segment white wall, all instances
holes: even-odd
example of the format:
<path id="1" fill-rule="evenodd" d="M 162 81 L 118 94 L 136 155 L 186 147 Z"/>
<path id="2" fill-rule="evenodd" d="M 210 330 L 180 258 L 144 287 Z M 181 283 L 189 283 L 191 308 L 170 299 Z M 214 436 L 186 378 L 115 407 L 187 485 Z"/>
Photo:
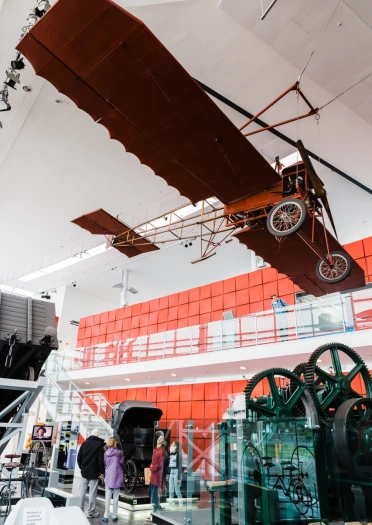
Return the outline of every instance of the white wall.
<path id="1" fill-rule="evenodd" d="M 78 327 L 70 324 L 70 320 L 80 321 L 81 317 L 95 314 L 114 309 L 115 307 L 112 303 L 83 292 L 78 287 L 66 286 L 64 290 L 64 297 L 59 322 L 58 333 L 58 337 L 61 342 L 60 347 L 61 350 L 74 348 L 77 340 Z"/>

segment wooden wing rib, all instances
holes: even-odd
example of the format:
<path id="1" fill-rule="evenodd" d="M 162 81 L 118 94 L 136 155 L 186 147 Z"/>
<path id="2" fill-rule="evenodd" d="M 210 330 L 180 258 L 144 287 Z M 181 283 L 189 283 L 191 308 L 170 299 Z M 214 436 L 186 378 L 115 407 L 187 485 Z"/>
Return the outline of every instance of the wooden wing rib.
<path id="1" fill-rule="evenodd" d="M 284 273 L 298 286 L 309 294 L 319 296 L 330 293 L 363 287 L 365 283 L 364 273 L 361 267 L 352 259 L 352 273 L 343 281 L 337 284 L 328 284 L 318 279 L 316 273 L 317 255 L 295 234 L 288 237 L 280 245 L 269 232 L 265 224 L 261 223 L 258 227 L 250 230 L 246 229 L 235 235 L 239 241 L 260 256 L 280 273 Z M 324 253 L 327 253 L 324 237 L 321 224 L 317 224 L 316 239 L 317 247 Z M 331 251 L 345 251 L 335 238 L 328 231 L 328 239 Z M 311 239 L 312 220 L 308 219 L 301 230 Z"/>
<path id="2" fill-rule="evenodd" d="M 122 143 L 127 151 L 134 153 L 140 160 L 193 203 L 214 196 L 225 204 L 261 191 L 276 183 L 280 178 L 267 162 L 142 22 L 109 0 L 59 0 L 25 36 L 16 48 L 32 63 L 36 73 L 49 81 L 62 93 L 70 98 L 96 121 L 106 127 L 111 137 Z"/>
<path id="3" fill-rule="evenodd" d="M 126 256 L 133 257 L 143 253 L 158 250 L 159 248 L 145 238 L 131 230 L 130 226 L 114 217 L 102 209 L 98 209 L 90 213 L 81 216 L 71 222 L 79 226 L 93 234 L 109 236 L 111 245 Z"/>

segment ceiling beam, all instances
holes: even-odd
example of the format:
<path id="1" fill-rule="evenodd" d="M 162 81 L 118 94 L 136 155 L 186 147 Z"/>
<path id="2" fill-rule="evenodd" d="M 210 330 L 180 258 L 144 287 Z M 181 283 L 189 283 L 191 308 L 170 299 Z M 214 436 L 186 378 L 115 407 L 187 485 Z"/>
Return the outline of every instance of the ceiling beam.
<path id="1" fill-rule="evenodd" d="M 368 193 L 372 195 L 372 189 L 366 186 L 341 170 L 309 150 L 306 149 L 308 155 L 318 162 L 360 188 Z M 196 79 L 195 80 L 205 92 L 222 102 L 239 113 L 250 119 L 254 117 L 254 115 L 247 111 L 200 81 Z M 292 146 L 297 149 L 296 142 L 291 139 L 282 133 L 271 127 L 268 131 Z M 257 117 L 254 122 L 262 127 L 266 127 L 270 125 L 258 118 Z"/>

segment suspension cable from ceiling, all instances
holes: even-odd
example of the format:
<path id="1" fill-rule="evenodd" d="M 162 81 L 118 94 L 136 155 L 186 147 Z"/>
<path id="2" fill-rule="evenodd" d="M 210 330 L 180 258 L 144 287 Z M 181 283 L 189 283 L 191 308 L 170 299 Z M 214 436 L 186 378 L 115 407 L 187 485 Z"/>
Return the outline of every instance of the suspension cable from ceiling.
<path id="1" fill-rule="evenodd" d="M 351 86 L 336 96 L 325 104 L 320 107 L 319 110 L 319 111 L 323 109 L 325 107 L 330 104 L 337 99 L 359 84 L 360 83 L 367 79 L 368 77 L 372 75 L 372 72 L 369 72 L 366 76 L 361 79 Z"/>
<path id="2" fill-rule="evenodd" d="M 308 59 L 305 65 L 298 78 L 298 81 L 300 81 L 303 75 L 313 56 L 325 33 L 338 8 L 342 0 L 339 0 L 335 9 L 334 10 L 317 42 Z"/>

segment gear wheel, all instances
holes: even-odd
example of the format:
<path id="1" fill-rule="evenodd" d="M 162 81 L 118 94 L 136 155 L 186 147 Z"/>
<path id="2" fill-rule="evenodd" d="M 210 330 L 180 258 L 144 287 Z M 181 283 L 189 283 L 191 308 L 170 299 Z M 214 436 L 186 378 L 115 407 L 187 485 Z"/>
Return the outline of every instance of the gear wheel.
<path id="1" fill-rule="evenodd" d="M 307 364 L 306 362 L 302 362 L 304 363 L 300 363 L 293 369 L 293 373 L 297 376 L 304 382 L 305 382 L 305 372 Z M 297 417 L 305 417 L 306 415 L 306 411 L 304 406 L 303 403 L 299 402 L 294 408 Z M 290 381 L 290 389 L 292 393 L 296 388 L 296 384 L 292 381 Z"/>
<path id="2" fill-rule="evenodd" d="M 296 407 L 299 404 L 303 405 L 306 416 L 317 425 L 318 420 L 316 408 L 306 385 L 299 377 L 289 370 L 282 368 L 273 368 L 261 372 L 252 377 L 247 383 L 245 390 L 246 406 L 246 414 L 248 419 L 250 411 L 257 413 L 258 417 L 296 417 L 298 414 Z M 261 382 L 264 389 L 269 389 L 268 395 L 255 397 L 253 394 L 254 390 Z M 284 380 L 282 385 L 278 385 L 276 381 L 276 377 L 280 377 Z M 289 387 L 291 381 L 293 385 L 292 390 Z"/>
<path id="3" fill-rule="evenodd" d="M 325 421 L 334 416 L 336 410 L 343 402 L 349 399 L 362 397 L 361 393 L 355 391 L 352 386 L 352 382 L 359 374 L 364 384 L 364 388 L 367 397 L 372 397 L 372 384 L 367 367 L 361 357 L 351 348 L 343 344 L 336 342 L 323 345 L 316 349 L 310 357 L 305 369 L 305 381 L 320 413 L 320 417 Z M 330 355 L 333 371 L 327 371 L 318 366 L 319 357 L 329 351 Z M 339 353 L 345 353 L 356 365 L 348 372 L 344 373 L 340 359 Z"/>

